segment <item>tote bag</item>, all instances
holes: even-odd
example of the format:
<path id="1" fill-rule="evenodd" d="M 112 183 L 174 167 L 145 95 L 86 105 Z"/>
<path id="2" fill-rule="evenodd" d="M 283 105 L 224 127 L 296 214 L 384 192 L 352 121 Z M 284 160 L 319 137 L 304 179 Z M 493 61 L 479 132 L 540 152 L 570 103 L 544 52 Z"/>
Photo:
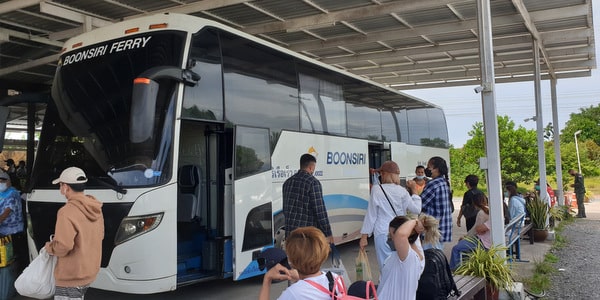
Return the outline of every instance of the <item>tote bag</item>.
<path id="1" fill-rule="evenodd" d="M 15 282 L 15 287 L 18 293 L 24 296 L 39 299 L 46 299 L 53 296 L 55 292 L 55 288 L 54 269 L 56 264 L 57 258 L 48 254 L 45 248 L 42 248 L 37 256 L 22 273 Z"/>

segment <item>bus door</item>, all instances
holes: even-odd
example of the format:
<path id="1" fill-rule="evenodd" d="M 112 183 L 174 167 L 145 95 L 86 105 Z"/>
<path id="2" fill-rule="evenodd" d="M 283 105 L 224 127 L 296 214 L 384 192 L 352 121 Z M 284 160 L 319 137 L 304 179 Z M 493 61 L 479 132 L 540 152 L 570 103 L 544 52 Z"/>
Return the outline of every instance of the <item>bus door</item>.
<path id="1" fill-rule="evenodd" d="M 273 245 L 273 211 L 272 207 L 273 193 L 271 162 L 270 133 L 269 129 L 261 128 L 237 126 L 235 130 L 233 203 L 233 216 L 234 268 L 234 280 L 244 279 L 265 273 L 259 269 L 256 260 L 259 253 L 265 248 Z"/>
<path id="2" fill-rule="evenodd" d="M 178 284 L 186 283 L 210 277 L 218 278 L 223 276 L 223 250 L 225 241 L 223 223 L 223 191 L 224 157 L 221 150 L 223 124 L 206 123 L 182 119 L 181 123 L 177 178 L 178 185 L 177 206 L 177 247 L 178 259 L 177 264 Z"/>
<path id="3" fill-rule="evenodd" d="M 384 148 L 384 145 L 381 143 L 369 143 L 368 147 L 369 165 L 369 169 L 375 169 L 379 168 L 384 161 L 386 161 L 389 156 L 389 150 Z M 373 176 L 369 176 L 370 186 L 372 185 L 374 180 Z"/>

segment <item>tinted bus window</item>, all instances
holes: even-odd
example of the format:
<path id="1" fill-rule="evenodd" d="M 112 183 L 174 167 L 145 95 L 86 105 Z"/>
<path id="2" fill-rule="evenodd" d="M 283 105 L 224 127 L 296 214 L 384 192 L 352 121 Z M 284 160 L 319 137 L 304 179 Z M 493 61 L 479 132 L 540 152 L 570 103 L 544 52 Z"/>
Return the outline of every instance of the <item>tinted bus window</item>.
<path id="1" fill-rule="evenodd" d="M 409 128 L 408 144 L 417 145 L 422 145 L 422 141 L 429 138 L 429 130 L 427 110 L 425 109 L 412 109 L 407 111 L 407 113 Z"/>
<path id="2" fill-rule="evenodd" d="M 191 47 L 188 59 L 193 65 L 190 69 L 202 77 L 194 87 L 185 87 L 185 92 L 182 113 L 182 117 L 187 118 L 214 120 L 223 120 L 223 90 L 222 75 L 221 54 L 217 35 L 214 29 L 204 29 L 192 37 Z"/>
<path id="3" fill-rule="evenodd" d="M 377 109 L 353 104 L 347 104 L 348 136 L 359 138 L 365 138 L 370 140 L 381 141 L 382 132 L 381 123 L 381 114 Z"/>
<path id="4" fill-rule="evenodd" d="M 242 127 L 238 126 L 236 130 L 236 139 L 235 154 L 236 160 L 235 164 L 236 168 L 236 177 L 237 179 L 262 172 L 272 169 L 270 160 L 271 154 L 269 144 L 269 130 L 267 129 Z"/>
<path id="5" fill-rule="evenodd" d="M 437 108 L 431 108 L 427 110 L 428 112 L 428 117 L 430 129 L 429 132 L 430 133 L 428 142 L 421 144 L 424 146 L 429 146 L 441 148 L 445 148 L 449 147 L 448 134 L 446 124 L 445 116 L 442 109 Z"/>
<path id="6" fill-rule="evenodd" d="M 346 108 L 343 96 L 342 86 L 330 81 L 312 76 L 308 74 L 299 73 L 300 87 L 300 109 L 301 127 L 303 131 L 341 135 L 346 135 Z"/>
<path id="7" fill-rule="evenodd" d="M 398 141 L 408 143 L 409 131 L 409 125 L 408 121 L 407 110 L 405 109 L 401 109 L 403 110 L 398 110 L 394 112 L 394 116 L 398 127 L 397 128 L 399 135 L 397 142 Z"/>
<path id="8" fill-rule="evenodd" d="M 400 142 L 399 130 L 398 125 L 396 119 L 397 114 L 393 112 L 389 111 L 381 111 L 382 133 L 382 137 L 383 141 L 388 142 Z"/>
<path id="9" fill-rule="evenodd" d="M 221 40 L 223 63 L 225 99 L 225 117 L 230 123 L 270 128 L 278 132 L 282 129 L 298 130 L 299 119 L 298 114 L 297 86 L 295 69 L 293 61 L 290 57 L 240 37 L 236 37 L 226 33 L 221 33 Z"/>

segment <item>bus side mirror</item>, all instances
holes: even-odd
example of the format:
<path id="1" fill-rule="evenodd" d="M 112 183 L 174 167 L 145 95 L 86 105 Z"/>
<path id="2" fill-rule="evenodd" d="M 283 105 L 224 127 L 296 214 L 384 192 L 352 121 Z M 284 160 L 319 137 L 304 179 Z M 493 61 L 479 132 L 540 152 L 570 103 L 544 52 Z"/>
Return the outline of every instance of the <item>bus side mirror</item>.
<path id="1" fill-rule="evenodd" d="M 158 66 L 149 69 L 140 74 L 134 81 L 131 106 L 130 141 L 133 143 L 141 143 L 151 138 L 155 124 L 155 110 L 159 85 L 155 80 L 160 79 L 168 79 L 183 83 L 189 86 L 193 86 L 200 80 L 200 76 L 192 71 L 170 66 Z"/>
<path id="2" fill-rule="evenodd" d="M 4 140 L 6 129 L 8 118 L 10 112 L 10 108 L 6 106 L 0 106 L 0 137 L 2 137 L 0 140 L 0 152 L 4 151 L 3 150 Z"/>
<path id="3" fill-rule="evenodd" d="M 154 131 L 155 113 L 159 84 L 154 80 L 146 78 L 136 78 L 134 81 L 132 96 L 130 127 L 130 132 L 129 134 L 131 143 L 141 143 L 151 138 L 153 131 Z"/>

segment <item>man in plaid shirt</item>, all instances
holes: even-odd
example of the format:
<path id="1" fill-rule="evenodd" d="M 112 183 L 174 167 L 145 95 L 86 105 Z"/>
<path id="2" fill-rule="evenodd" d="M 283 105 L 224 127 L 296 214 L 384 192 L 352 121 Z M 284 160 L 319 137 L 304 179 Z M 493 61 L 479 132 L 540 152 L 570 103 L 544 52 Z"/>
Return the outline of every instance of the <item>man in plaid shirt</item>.
<path id="1" fill-rule="evenodd" d="M 316 158 L 310 154 L 303 154 L 300 159 L 300 170 L 295 174 L 284 182 L 283 187 L 283 211 L 285 218 L 286 232 L 286 236 L 298 227 L 313 226 L 319 228 L 327 238 L 330 243 L 334 242 L 326 208 L 324 203 L 321 184 L 313 175 L 316 165 Z"/>

